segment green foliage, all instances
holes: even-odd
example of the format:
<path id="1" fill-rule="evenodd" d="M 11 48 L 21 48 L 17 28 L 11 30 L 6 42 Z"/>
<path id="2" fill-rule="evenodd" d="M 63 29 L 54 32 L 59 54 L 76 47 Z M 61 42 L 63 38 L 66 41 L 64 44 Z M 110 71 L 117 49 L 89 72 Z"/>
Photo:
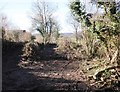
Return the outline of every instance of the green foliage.
<path id="1" fill-rule="evenodd" d="M 93 14 L 93 17 L 87 16 L 90 14 L 86 12 L 85 9 L 84 5 L 81 4 L 80 0 L 76 0 L 71 3 L 70 8 L 74 16 L 78 21 L 82 23 L 82 26 L 87 28 L 86 32 L 87 31 L 90 32 L 91 35 L 93 35 L 93 39 L 96 39 L 97 37 L 97 43 L 100 42 L 100 44 L 98 48 L 99 51 L 102 46 L 102 49 L 100 52 L 104 51 L 107 54 L 100 58 L 98 59 L 102 60 L 102 59 L 106 61 L 106 64 L 102 61 L 98 64 L 95 66 L 93 66 L 88 69 L 86 69 L 87 71 L 88 76 L 89 76 L 88 72 L 91 71 L 92 71 L 95 76 L 95 81 L 99 84 L 99 88 L 100 86 L 104 86 L 107 85 L 105 84 L 112 85 L 112 82 L 110 81 L 114 81 L 111 76 L 112 76 L 112 73 L 108 70 L 111 70 L 111 68 L 108 67 L 109 65 L 110 64 L 113 70 L 114 68 L 115 70 L 115 64 L 118 65 L 119 65 L 120 57 L 119 59 L 120 47 L 120 39 L 119 41 L 120 33 L 120 20 L 119 15 L 120 17 L 120 12 L 117 12 L 116 8 L 117 8 L 116 2 L 95 2 L 95 0 L 92 0 L 93 3 L 94 1 L 97 7 L 98 5 L 98 8 L 102 8 L 104 11 L 104 13 L 99 16 L 97 16 Z M 89 39 L 88 42 L 89 44 L 91 43 Z M 92 63 L 87 64 L 91 66 Z M 104 50 L 103 48 L 104 46 L 105 48 Z M 86 46 L 88 46 L 87 43 Z M 119 50 L 118 51 L 118 52 L 115 51 Z M 88 65 L 84 66 L 87 67 L 87 66 Z M 90 37 L 88 37 L 89 38 L 90 40 Z M 94 48 L 93 46 L 92 48 Z M 91 59 L 90 61 L 92 61 Z M 118 74 L 117 76 L 119 76 Z M 117 53 L 119 54 L 116 54 Z M 106 56 L 108 57 L 105 57 Z M 99 70 L 96 70 L 97 69 Z M 96 80 L 97 79 L 99 80 Z"/>
<path id="2" fill-rule="evenodd" d="M 89 17 L 86 12 L 85 10 L 85 6 L 83 5 L 82 4 L 79 0 L 74 0 L 76 1 L 71 2 L 70 7 L 71 11 L 77 20 L 78 21 L 82 23 L 84 23 L 82 24 L 86 26 L 89 27 L 91 26 L 91 21 L 90 23 Z"/>
<path id="3" fill-rule="evenodd" d="M 99 16 L 98 16 L 96 20 L 93 17 L 91 21 L 91 19 L 90 14 L 85 11 L 85 9 L 84 4 L 83 6 L 79 0 L 78 1 L 74 1 L 70 4 L 70 8 L 74 16 L 77 20 L 83 24 L 82 26 L 84 27 L 88 27 L 87 31 L 90 31 L 92 35 L 93 34 L 96 34 L 93 36 L 96 36 L 100 41 L 104 43 L 105 47 L 107 48 L 108 53 L 110 53 L 110 51 L 108 49 L 109 49 L 109 45 L 112 43 L 116 43 L 117 41 L 115 40 L 119 33 L 119 22 L 120 18 L 119 20 L 117 13 L 116 15 L 116 5 L 113 1 L 113 3 L 107 2 L 97 2 L 97 3 L 99 7 L 103 6 L 104 10 L 105 11 L 103 15 Z M 108 42 L 110 41 L 111 43 Z"/>

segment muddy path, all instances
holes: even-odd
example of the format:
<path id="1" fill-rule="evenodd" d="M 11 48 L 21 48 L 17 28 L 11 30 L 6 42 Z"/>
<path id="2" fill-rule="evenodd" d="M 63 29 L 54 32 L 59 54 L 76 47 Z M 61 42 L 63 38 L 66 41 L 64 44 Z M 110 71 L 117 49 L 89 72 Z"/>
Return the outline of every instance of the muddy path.
<path id="1" fill-rule="evenodd" d="M 37 61 L 34 61 L 34 63 L 21 63 L 20 61 L 20 57 L 21 53 L 22 45 L 20 46 L 16 46 L 13 48 L 8 48 L 5 52 L 3 48 L 3 52 L 2 69 L 2 89 L 3 91 L 10 90 L 37 90 L 35 91 L 44 90 L 79 90 L 83 91 L 88 90 L 89 87 L 88 86 L 84 79 L 85 79 L 84 75 L 80 69 L 79 68 L 79 62 L 77 61 L 70 61 L 62 59 L 50 59 L 49 55 L 51 56 L 52 53 L 50 48 L 46 49 L 46 52 L 43 52 L 47 54 L 46 57 L 49 57 L 49 59 Z"/>

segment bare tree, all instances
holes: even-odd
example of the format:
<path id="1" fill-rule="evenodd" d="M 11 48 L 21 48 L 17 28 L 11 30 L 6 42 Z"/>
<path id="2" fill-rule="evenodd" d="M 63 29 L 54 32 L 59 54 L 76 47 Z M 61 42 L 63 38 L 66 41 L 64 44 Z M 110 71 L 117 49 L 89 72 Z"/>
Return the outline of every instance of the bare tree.
<path id="1" fill-rule="evenodd" d="M 59 37 L 60 37 L 60 32 L 59 34 L 60 28 L 60 23 L 59 25 L 57 21 L 54 21 L 53 31 L 52 36 L 54 37 L 55 41 L 56 42 L 57 42 Z"/>
<path id="2" fill-rule="evenodd" d="M 49 3 L 47 2 L 38 0 L 38 1 L 34 3 L 34 13 L 33 11 L 34 15 L 32 17 L 33 28 L 38 31 L 39 31 L 41 35 L 43 38 L 43 43 L 45 44 L 50 42 L 50 38 L 53 30 L 53 28 L 55 24 L 53 16 L 53 10 L 49 7 L 50 1 Z"/>
<path id="3" fill-rule="evenodd" d="M 78 32 L 80 28 L 80 23 L 74 18 L 75 17 L 71 15 L 70 17 L 70 21 L 69 22 L 75 31 L 75 34 L 76 42 L 78 42 Z"/>
<path id="4" fill-rule="evenodd" d="M 1 13 L 0 16 L 0 27 L 6 29 L 10 28 L 9 27 L 9 23 L 10 24 L 6 15 Z"/>
<path id="5" fill-rule="evenodd" d="M 5 30 L 8 29 L 9 26 L 7 25 L 9 25 L 8 20 L 6 15 L 2 14 L 0 14 L 0 28 L 2 35 L 2 39 L 5 39 Z"/>

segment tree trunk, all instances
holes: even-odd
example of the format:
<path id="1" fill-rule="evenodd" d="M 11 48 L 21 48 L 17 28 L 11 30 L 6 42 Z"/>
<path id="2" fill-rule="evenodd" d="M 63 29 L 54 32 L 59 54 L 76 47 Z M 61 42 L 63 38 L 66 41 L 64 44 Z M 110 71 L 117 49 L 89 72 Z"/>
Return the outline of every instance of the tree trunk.
<path id="1" fill-rule="evenodd" d="M 78 44 L 78 33 L 76 29 L 76 41 Z"/>
<path id="2" fill-rule="evenodd" d="M 4 41 L 5 37 L 5 29 L 6 28 L 2 27 L 2 38 Z"/>

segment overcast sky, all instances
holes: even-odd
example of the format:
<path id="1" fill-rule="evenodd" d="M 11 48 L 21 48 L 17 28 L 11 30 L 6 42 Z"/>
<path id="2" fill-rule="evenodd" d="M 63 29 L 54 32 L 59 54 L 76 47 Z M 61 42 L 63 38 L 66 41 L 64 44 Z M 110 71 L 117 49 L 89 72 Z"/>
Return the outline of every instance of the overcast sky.
<path id="1" fill-rule="evenodd" d="M 0 0 L 0 12 L 1 12 L 5 13 L 10 21 L 21 29 L 25 29 L 25 30 L 29 31 L 30 27 L 31 27 L 31 23 L 30 14 L 31 14 L 33 5 L 32 5 L 35 0 Z M 70 20 L 68 15 L 70 12 L 68 6 L 68 2 L 71 0 L 46 0 L 44 1 L 48 1 L 52 3 L 53 3 L 59 7 L 56 10 L 56 12 L 54 12 L 54 16 L 55 14 L 57 21 L 58 19 L 60 26 L 61 24 L 61 31 L 59 31 L 63 33 L 64 32 L 70 33 L 68 32 L 74 32 L 73 28 L 69 25 L 68 21 Z M 89 6 L 86 7 L 88 11 L 95 11 L 94 6 L 87 5 Z M 86 3 L 87 3 L 91 0 L 80 0 L 83 1 Z"/>
<path id="2" fill-rule="evenodd" d="M 30 17 L 29 17 L 32 11 L 32 7 L 33 7 L 32 5 L 35 0 L 0 0 L 0 10 L 3 10 L 1 11 L 0 12 L 2 12 L 7 15 L 7 16 L 10 21 L 21 29 L 24 29 L 28 31 L 30 29 L 31 25 L 31 21 Z M 54 16 L 55 14 L 57 21 L 58 19 L 60 26 L 61 24 L 61 31 L 59 32 L 72 32 L 74 31 L 70 25 L 68 24 L 66 20 L 67 20 L 69 12 L 69 9 L 67 5 L 69 0 L 49 0 L 50 2 L 55 4 L 56 6 L 57 4 L 57 9 L 54 13 Z"/>

